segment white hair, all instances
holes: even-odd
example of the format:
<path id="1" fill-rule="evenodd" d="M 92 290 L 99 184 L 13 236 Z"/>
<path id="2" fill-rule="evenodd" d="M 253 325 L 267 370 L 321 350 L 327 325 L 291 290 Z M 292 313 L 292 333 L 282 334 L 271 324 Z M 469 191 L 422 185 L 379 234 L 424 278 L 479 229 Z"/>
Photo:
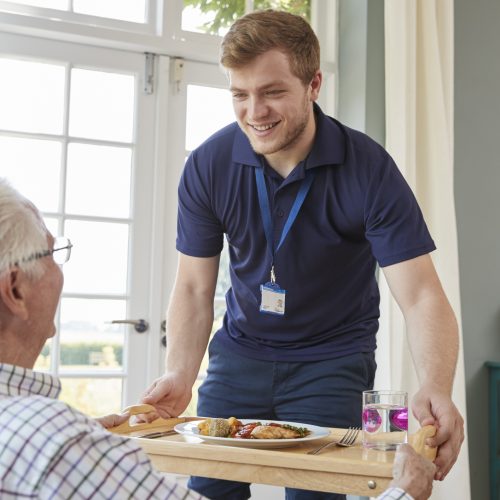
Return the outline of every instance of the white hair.
<path id="1" fill-rule="evenodd" d="M 43 273 L 44 269 L 40 259 L 32 258 L 35 254 L 48 250 L 47 235 L 47 230 L 40 214 L 36 207 L 11 186 L 6 180 L 0 177 L 0 277 L 15 266 L 22 270 L 32 279 L 39 278 Z"/>

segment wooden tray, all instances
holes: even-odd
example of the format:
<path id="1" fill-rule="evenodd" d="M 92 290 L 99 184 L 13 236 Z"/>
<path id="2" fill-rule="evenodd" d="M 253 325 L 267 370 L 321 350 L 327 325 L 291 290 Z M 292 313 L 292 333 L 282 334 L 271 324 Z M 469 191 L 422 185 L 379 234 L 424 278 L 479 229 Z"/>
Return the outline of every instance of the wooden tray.
<path id="1" fill-rule="evenodd" d="M 157 470 L 166 472 L 291 487 L 312 490 L 366 496 L 376 496 L 386 489 L 392 479 L 392 466 L 395 452 L 389 452 L 364 449 L 361 444 L 361 433 L 355 446 L 348 448 L 332 446 L 318 455 L 308 455 L 307 451 L 315 448 L 328 441 L 338 439 L 345 433 L 345 429 L 332 428 L 329 437 L 310 442 L 305 442 L 294 447 L 279 449 L 260 449 L 223 446 L 205 442 L 195 437 L 186 437 L 178 434 L 152 439 L 137 437 L 149 431 L 158 431 L 169 430 L 179 423 L 200 419 L 204 417 L 179 417 L 167 419 L 158 419 L 150 423 L 132 424 L 128 422 L 109 430 L 113 432 L 134 438 L 146 452 Z M 137 405 L 125 410 L 131 415 L 148 412 L 155 409 L 147 405 Z M 422 433 L 418 433 L 417 445 L 424 448 Z"/>

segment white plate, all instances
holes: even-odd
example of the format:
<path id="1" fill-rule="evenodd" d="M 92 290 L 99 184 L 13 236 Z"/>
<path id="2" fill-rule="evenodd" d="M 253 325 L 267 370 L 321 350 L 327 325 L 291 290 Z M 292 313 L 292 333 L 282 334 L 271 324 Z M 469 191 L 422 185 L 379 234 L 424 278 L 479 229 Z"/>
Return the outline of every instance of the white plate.
<path id="1" fill-rule="evenodd" d="M 284 424 L 307 428 L 311 433 L 307 436 L 302 438 L 286 439 L 248 439 L 230 438 L 207 436 L 200 434 L 197 426 L 199 422 L 195 421 L 178 424 L 173 429 L 184 436 L 195 437 L 208 442 L 221 445 L 252 448 L 279 448 L 295 446 L 305 442 L 312 441 L 326 437 L 331 433 L 328 429 L 318 426 L 294 422 L 279 421 L 258 419 L 238 419 L 244 424 L 260 421 L 263 425 L 271 423 Z"/>

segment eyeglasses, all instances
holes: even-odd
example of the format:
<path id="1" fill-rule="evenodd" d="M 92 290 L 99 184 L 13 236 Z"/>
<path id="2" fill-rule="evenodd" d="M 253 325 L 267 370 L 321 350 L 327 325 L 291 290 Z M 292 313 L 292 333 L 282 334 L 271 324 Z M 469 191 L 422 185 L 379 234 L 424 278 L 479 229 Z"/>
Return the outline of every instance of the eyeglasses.
<path id="1" fill-rule="evenodd" d="M 22 259 L 22 262 L 28 262 L 37 259 L 52 255 L 54 260 L 57 265 L 62 265 L 68 261 L 70 257 L 71 253 L 71 249 L 73 245 L 69 239 L 65 237 L 56 237 L 54 240 L 54 244 L 53 249 L 47 250 L 42 252 L 38 252 L 34 254 L 29 257 Z"/>

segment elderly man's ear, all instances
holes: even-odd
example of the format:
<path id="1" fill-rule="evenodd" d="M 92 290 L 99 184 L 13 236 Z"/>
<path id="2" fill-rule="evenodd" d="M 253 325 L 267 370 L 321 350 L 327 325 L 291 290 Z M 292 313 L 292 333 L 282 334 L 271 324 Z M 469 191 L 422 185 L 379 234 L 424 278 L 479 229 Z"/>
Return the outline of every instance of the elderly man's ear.
<path id="1" fill-rule="evenodd" d="M 29 289 L 29 281 L 25 274 L 18 269 L 14 269 L 0 277 L 0 298 L 4 307 L 14 316 L 16 316 L 20 319 L 27 320 L 29 316 L 26 300 L 27 293 Z"/>

